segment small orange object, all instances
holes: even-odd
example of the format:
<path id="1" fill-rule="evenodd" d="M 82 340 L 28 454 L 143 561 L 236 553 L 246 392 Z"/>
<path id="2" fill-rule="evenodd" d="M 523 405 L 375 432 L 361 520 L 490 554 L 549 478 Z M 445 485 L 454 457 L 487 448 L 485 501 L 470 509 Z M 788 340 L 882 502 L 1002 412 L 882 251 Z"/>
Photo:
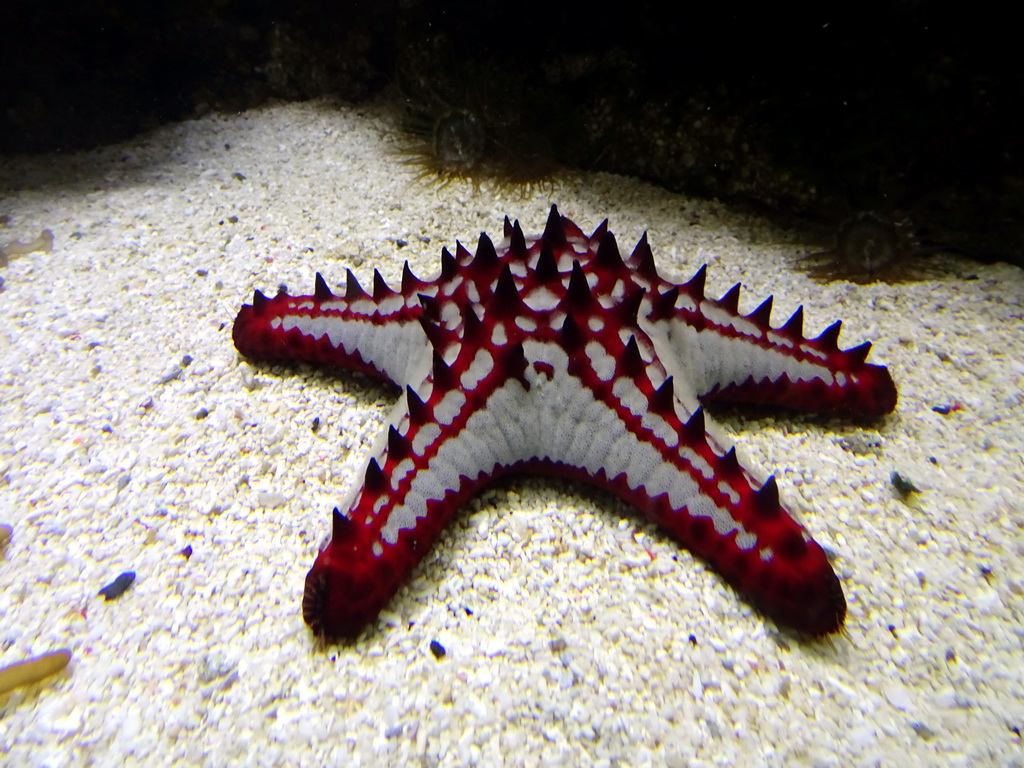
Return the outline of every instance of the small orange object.
<path id="1" fill-rule="evenodd" d="M 40 682 L 64 669 L 68 664 L 71 658 L 71 651 L 67 649 L 60 649 L 0 668 L 0 695 L 8 693 L 19 687 Z"/>

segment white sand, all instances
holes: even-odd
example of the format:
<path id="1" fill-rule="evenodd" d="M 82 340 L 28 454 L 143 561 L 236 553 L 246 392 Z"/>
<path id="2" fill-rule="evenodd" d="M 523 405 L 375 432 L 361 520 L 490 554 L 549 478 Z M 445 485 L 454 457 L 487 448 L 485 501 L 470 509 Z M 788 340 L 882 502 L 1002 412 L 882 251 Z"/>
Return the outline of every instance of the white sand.
<path id="1" fill-rule="evenodd" d="M 945 259 L 946 274 L 912 285 L 817 285 L 791 266 L 809 248 L 759 222 L 622 177 L 568 173 L 533 199 L 459 183 L 436 191 L 396 161 L 394 132 L 383 110 L 309 105 L 278 106 L 168 127 L 131 143 L 97 151 L 0 162 L 0 212 L 13 218 L 0 243 L 53 231 L 56 249 L 12 260 L 0 300 L 0 520 L 14 530 L 0 564 L 0 665 L 66 645 L 75 653 L 69 669 L 51 682 L 0 698 L 0 763 L 7 765 L 695 765 L 1024 765 L 1024 715 L 1024 462 L 1024 283 L 1020 269 Z M 869 429 L 838 421 L 730 416 L 721 422 L 750 464 L 778 476 L 785 504 L 798 510 L 817 539 L 833 550 L 849 603 L 847 631 L 830 642 L 805 643 L 756 613 L 712 572 L 611 497 L 564 483 L 529 478 L 489 492 L 469 504 L 372 629 L 351 646 L 317 650 L 299 612 L 303 578 L 329 526 L 329 510 L 352 486 L 393 394 L 361 378 L 251 365 L 239 359 L 229 337 L 234 314 L 255 288 L 311 291 L 317 269 L 335 286 L 349 266 L 369 286 L 374 266 L 395 282 L 406 258 L 423 277 L 436 275 L 441 247 L 499 231 L 505 212 L 539 232 L 551 201 L 588 230 L 607 217 L 622 246 L 630 248 L 646 227 L 662 274 L 681 282 L 707 261 L 711 295 L 742 280 L 744 312 L 774 292 L 777 325 L 802 301 L 811 333 L 842 317 L 844 347 L 872 339 L 872 361 L 890 366 L 901 395 L 897 413 Z M 125 596 L 107 604 L 96 591 L 126 569 L 139 575 Z M 895 498 L 888 478 L 897 469 L 923 490 L 909 505 Z M 876 454 L 845 451 L 839 440 L 866 436 L 882 443 Z M 956 402 L 961 409 L 942 416 L 931 407 Z M 440 661 L 428 649 L 434 639 L 448 651 Z M 187 354 L 193 362 L 164 384 Z"/>

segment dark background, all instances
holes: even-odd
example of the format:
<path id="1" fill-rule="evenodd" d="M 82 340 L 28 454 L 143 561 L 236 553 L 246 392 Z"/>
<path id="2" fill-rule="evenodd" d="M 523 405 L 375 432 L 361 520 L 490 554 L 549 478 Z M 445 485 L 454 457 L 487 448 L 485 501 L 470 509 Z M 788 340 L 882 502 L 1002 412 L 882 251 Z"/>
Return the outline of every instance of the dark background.
<path id="1" fill-rule="evenodd" d="M 1011 18 L 979 6 L 899 2 L 784 12 L 719 3 L 666 8 L 648 0 L 617 4 L 415 0 L 325 3 L 231 0 L 160 3 L 15 2 L 4 3 L 5 36 L 0 71 L 0 152 L 59 152 L 118 141 L 156 126 L 218 110 L 241 110 L 275 99 L 337 98 L 355 102 L 380 96 L 413 103 L 427 113 L 454 103 L 470 105 L 508 137 L 541 137 L 545 151 L 562 165 L 637 175 L 672 189 L 757 207 L 784 222 L 800 221 L 833 229 L 856 211 L 878 211 L 882 216 L 909 217 L 920 243 L 950 246 L 978 259 L 1024 262 L 1022 137 L 1024 133 L 1024 69 Z"/>

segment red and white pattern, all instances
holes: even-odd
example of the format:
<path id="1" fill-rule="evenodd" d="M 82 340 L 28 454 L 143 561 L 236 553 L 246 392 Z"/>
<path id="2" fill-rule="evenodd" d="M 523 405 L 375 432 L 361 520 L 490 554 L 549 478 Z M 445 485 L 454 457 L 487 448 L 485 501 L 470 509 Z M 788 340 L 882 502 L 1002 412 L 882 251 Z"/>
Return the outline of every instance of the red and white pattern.
<path id="1" fill-rule="evenodd" d="M 368 461 L 364 484 L 342 510 L 334 510 L 332 536 L 307 575 L 302 614 L 316 635 L 329 639 L 356 635 L 389 601 L 462 502 L 494 478 L 513 472 L 547 473 L 594 483 L 637 507 L 715 569 L 770 618 L 816 636 L 837 631 L 846 617 L 846 599 L 823 550 L 781 506 L 774 478 L 761 485 L 740 466 L 733 452 L 707 433 L 702 403 L 730 401 L 865 416 L 887 414 L 896 406 L 897 392 L 886 368 L 865 363 L 870 343 L 845 351 L 838 349 L 839 321 L 814 339 L 803 338 L 801 309 L 779 329 L 770 325 L 771 297 L 747 316 L 738 314 L 739 285 L 717 300 L 704 296 L 705 267 L 683 286 L 660 279 L 645 235 L 624 261 L 605 222 L 589 237 L 553 207 L 542 236 L 526 239 L 518 223 L 505 219 L 503 240 L 497 247 L 482 233 L 474 255 L 459 244 L 454 255 L 443 249 L 438 279 L 421 281 L 405 266 L 400 291 L 391 290 L 376 271 L 372 293 L 364 291 L 350 271 L 344 296 L 334 296 L 318 274 L 313 296 L 256 296 L 236 317 L 232 338 L 241 354 L 263 360 L 323 363 L 359 371 L 396 383 L 403 391 L 390 417 L 387 437 Z"/>

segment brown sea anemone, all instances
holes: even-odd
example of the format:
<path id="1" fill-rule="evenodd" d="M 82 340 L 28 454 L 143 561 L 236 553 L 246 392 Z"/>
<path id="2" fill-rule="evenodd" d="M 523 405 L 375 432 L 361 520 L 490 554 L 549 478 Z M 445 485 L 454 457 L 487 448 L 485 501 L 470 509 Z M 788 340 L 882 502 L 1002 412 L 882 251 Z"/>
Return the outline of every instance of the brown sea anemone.
<path id="1" fill-rule="evenodd" d="M 909 218 L 872 211 L 861 211 L 842 221 L 837 228 L 833 246 L 826 250 L 814 252 L 800 259 L 802 268 L 815 279 L 825 282 L 844 280 L 862 284 L 882 280 L 889 282 L 903 282 L 924 277 L 921 261 L 921 257 L 950 249 L 940 246 L 922 246 Z"/>
<path id="2" fill-rule="evenodd" d="M 548 179 L 556 168 L 552 146 L 538 118 L 546 112 L 531 99 L 531 93 L 521 76 L 509 73 L 493 64 L 463 64 L 431 68 L 403 67 L 395 82 L 402 106 L 401 124 L 405 140 L 401 151 L 404 162 L 418 169 L 417 177 L 422 180 L 436 180 L 445 185 L 456 179 L 468 179 L 476 183 L 487 181 L 519 187 L 526 191 Z"/>

